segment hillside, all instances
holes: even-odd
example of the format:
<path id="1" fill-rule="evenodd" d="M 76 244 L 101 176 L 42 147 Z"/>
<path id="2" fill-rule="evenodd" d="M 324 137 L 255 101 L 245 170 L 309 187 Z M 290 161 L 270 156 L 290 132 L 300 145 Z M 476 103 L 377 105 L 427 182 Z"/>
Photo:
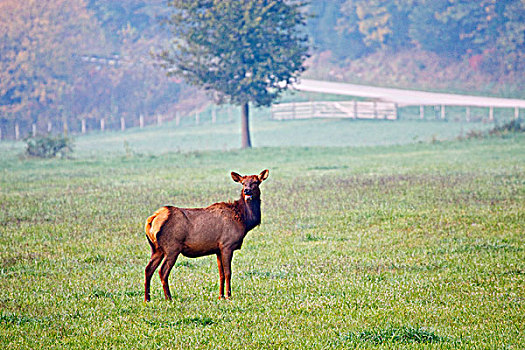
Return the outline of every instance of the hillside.
<path id="1" fill-rule="evenodd" d="M 471 68 L 468 61 L 443 58 L 436 54 L 414 49 L 407 49 L 400 52 L 379 52 L 357 59 L 341 62 L 333 62 L 333 52 L 327 51 L 313 55 L 308 62 L 308 68 L 303 77 L 332 81 L 337 81 L 384 87 L 402 88 L 438 92 L 460 93 L 474 95 L 525 99 L 525 75 L 515 72 L 499 76 Z"/>

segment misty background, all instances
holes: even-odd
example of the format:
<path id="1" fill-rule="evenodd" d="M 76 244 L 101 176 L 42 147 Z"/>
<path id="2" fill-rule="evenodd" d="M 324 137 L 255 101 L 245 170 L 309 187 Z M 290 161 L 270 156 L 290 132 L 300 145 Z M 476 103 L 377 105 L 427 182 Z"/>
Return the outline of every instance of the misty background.
<path id="1" fill-rule="evenodd" d="M 127 127 L 156 123 L 160 115 L 167 119 L 187 117 L 205 109 L 212 102 L 204 93 L 176 78 L 168 77 L 151 56 L 171 39 L 169 31 L 161 23 L 171 12 L 164 0 L 88 0 L 27 1 L 1 0 L 0 5 L 0 127 L 2 138 L 14 138 L 14 128 L 17 123 L 23 137 L 30 134 L 33 124 L 39 130 L 63 131 L 65 125 L 70 132 L 99 129 L 103 119 L 106 129 L 120 129 L 123 118 Z M 524 72 L 525 1 L 519 0 L 436 0 L 341 0 L 329 1 L 313 0 L 304 9 L 307 13 L 306 29 L 310 39 L 311 54 L 303 77 L 393 87 L 519 98 L 525 97 L 523 88 Z"/>

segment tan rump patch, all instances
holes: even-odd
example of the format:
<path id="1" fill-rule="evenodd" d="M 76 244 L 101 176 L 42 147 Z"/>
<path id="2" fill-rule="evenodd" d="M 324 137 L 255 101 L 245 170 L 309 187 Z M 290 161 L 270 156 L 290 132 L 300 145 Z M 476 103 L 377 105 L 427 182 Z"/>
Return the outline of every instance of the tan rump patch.
<path id="1" fill-rule="evenodd" d="M 161 229 L 163 225 L 168 219 L 170 215 L 170 211 L 168 207 L 163 207 L 158 209 L 155 213 L 146 220 L 145 228 L 146 234 L 152 243 L 156 244 L 157 240 L 156 236 Z"/>

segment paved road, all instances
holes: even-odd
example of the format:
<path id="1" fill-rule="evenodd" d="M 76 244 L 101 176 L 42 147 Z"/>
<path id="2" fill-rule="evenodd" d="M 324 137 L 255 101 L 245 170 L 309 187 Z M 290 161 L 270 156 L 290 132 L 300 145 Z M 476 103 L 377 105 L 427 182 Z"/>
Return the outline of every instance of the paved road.
<path id="1" fill-rule="evenodd" d="M 396 103 L 400 106 L 421 105 L 471 106 L 476 107 L 486 107 L 525 108 L 525 100 L 475 96 L 454 94 L 436 93 L 420 91 L 388 88 L 383 88 L 352 84 L 331 82 L 305 79 L 301 79 L 300 83 L 295 85 L 296 90 L 314 92 L 327 93 L 369 98 Z"/>

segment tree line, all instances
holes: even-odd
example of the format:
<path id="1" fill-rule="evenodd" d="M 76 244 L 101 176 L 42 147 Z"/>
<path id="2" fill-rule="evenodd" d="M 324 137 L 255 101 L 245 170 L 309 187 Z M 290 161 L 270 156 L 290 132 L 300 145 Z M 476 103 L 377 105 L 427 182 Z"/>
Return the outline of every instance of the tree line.
<path id="1" fill-rule="evenodd" d="M 497 75 L 523 72 L 525 65 L 525 0 L 338 0 L 333 1 L 313 1 L 310 6 L 310 12 L 315 15 L 308 23 L 310 33 L 318 50 L 331 50 L 338 60 L 359 58 L 381 50 L 393 52 L 409 48 L 416 48 L 435 53 L 447 58 L 468 60 L 472 68 L 481 70 Z"/>
<path id="2" fill-rule="evenodd" d="M 138 120 L 139 116 L 168 112 L 184 95 L 188 88 L 180 76 L 167 76 L 151 53 L 171 47 L 170 41 L 177 32 L 173 26 L 162 26 L 163 18 L 168 22 L 173 13 L 169 5 L 177 2 L 162 0 L 0 0 L 0 129 L 5 136 L 15 121 L 28 131 L 34 123 L 42 130 L 51 123 L 60 125 L 66 122 L 72 125 L 86 119 L 88 125 L 100 125 L 101 118 L 118 121 L 122 117 Z M 518 75 L 524 71 L 525 0 L 312 0 L 305 6 L 300 6 L 305 16 L 305 38 L 309 38 L 310 55 L 328 50 L 332 52 L 335 62 L 346 62 L 381 51 L 392 52 L 412 48 L 429 51 L 454 60 L 467 60 L 473 69 L 489 72 L 494 75 Z M 250 30 L 243 45 L 248 45 L 259 32 Z M 230 97 L 230 102 L 238 100 L 242 94 Z M 244 74 L 242 79 L 249 80 L 252 75 Z M 205 7 L 214 2 L 202 0 Z M 205 42 L 206 36 L 202 35 L 197 38 Z M 252 79 L 253 88 L 257 88 L 256 81 Z M 269 25 L 276 25 L 270 21 L 263 21 Z M 299 4 L 301 1 L 285 1 Z M 192 0 L 185 3 L 200 3 Z M 257 64 L 266 64 L 264 60 Z"/>
<path id="3" fill-rule="evenodd" d="M 16 121 L 27 133 L 33 123 L 37 125 L 39 130 L 47 129 L 47 125 L 56 125 L 55 130 L 65 123 L 72 125 L 80 124 L 80 120 L 87 120 L 88 125 L 96 125 L 104 117 L 108 123 L 123 116 L 139 120 L 138 115 L 150 115 L 168 110 L 181 93 L 181 82 L 168 76 L 156 66 L 149 52 L 164 40 L 157 16 L 164 10 L 164 0 L 139 1 L 135 0 L 112 1 L 108 0 L 1 0 L 0 5 L 0 127 L 6 136 Z"/>

